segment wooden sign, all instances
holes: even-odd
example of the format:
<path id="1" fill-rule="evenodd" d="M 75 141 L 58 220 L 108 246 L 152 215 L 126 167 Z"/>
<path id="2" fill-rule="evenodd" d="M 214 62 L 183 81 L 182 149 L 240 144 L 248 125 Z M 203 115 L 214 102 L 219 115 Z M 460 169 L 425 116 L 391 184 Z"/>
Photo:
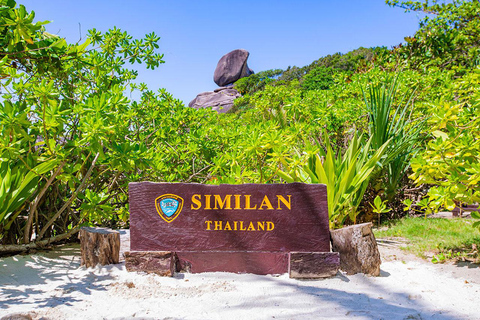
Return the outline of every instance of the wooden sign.
<path id="1" fill-rule="evenodd" d="M 139 182 L 129 184 L 130 209 L 131 251 L 162 251 L 175 252 L 183 268 L 191 268 L 193 272 L 215 271 L 252 272 L 261 274 L 287 272 L 290 252 L 330 252 L 330 241 L 326 186 L 319 184 L 305 184 L 299 183 L 283 184 L 205 185 L 200 184 Z"/>

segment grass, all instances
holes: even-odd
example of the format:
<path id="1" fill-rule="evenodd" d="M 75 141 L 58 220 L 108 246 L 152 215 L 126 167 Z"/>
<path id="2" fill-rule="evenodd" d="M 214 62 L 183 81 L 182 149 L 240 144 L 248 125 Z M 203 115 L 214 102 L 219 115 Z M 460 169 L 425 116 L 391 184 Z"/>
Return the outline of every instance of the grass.
<path id="1" fill-rule="evenodd" d="M 432 262 L 442 262 L 446 260 L 455 259 L 470 260 L 477 263 L 480 261 L 477 248 L 480 248 L 480 231 L 472 226 L 472 220 L 458 218 L 454 219 L 432 218 L 412 218 L 408 217 L 397 221 L 391 222 L 389 226 L 376 231 L 374 235 L 378 238 L 383 238 L 400 237 L 405 239 L 409 242 L 404 249 L 421 257 L 425 258 L 433 256 Z"/>

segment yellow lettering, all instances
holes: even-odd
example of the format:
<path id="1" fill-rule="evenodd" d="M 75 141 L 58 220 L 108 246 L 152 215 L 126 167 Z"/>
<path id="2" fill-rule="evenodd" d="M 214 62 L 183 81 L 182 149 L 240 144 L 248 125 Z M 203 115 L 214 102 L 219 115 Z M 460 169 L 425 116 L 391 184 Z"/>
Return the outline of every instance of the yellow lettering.
<path id="1" fill-rule="evenodd" d="M 267 210 L 272 210 L 274 209 L 268 197 L 265 195 L 263 200 L 259 208 L 259 210 L 263 210 L 263 207 L 266 206 L 267 208 Z"/>
<path id="2" fill-rule="evenodd" d="M 288 201 L 282 196 L 281 195 L 277 195 L 278 202 L 278 206 L 277 208 L 278 210 L 282 210 L 281 205 L 280 207 L 280 202 L 282 202 L 290 211 L 291 209 L 291 195 L 287 195 L 288 199 Z"/>
<path id="3" fill-rule="evenodd" d="M 211 230 L 218 231 L 238 231 L 236 230 L 243 231 L 270 231 L 274 230 L 275 226 L 272 221 L 258 221 L 254 222 L 236 221 L 223 221 L 219 220 L 217 221 L 213 221 L 207 220 L 205 222 L 206 226 L 206 230 L 211 231 Z"/>
<path id="4" fill-rule="evenodd" d="M 250 201 L 251 195 L 245 195 L 245 210 L 253 210 L 257 208 L 257 206 L 256 204 L 254 208 L 250 207 Z"/>
<path id="5" fill-rule="evenodd" d="M 203 209 L 207 210 L 211 210 L 210 199 L 211 199 L 211 195 L 205 195 L 205 208 Z"/>
<path id="6" fill-rule="evenodd" d="M 267 221 L 266 223 L 267 227 L 267 231 L 272 231 L 274 228 L 274 223 L 270 221 Z"/>
<path id="7" fill-rule="evenodd" d="M 240 203 L 241 199 L 241 195 L 234 195 L 235 199 L 235 205 L 234 209 L 241 209 L 241 201 Z"/>
<path id="8" fill-rule="evenodd" d="M 191 208 L 193 210 L 197 210 L 201 208 L 201 203 L 200 198 L 201 200 L 201 195 L 199 194 L 193 194 L 191 200 L 192 201 Z M 193 203 L 194 204 L 198 205 L 196 206 L 198 207 L 194 207 Z"/>
<path id="9" fill-rule="evenodd" d="M 259 232 L 261 228 L 262 231 L 265 231 L 265 222 L 263 221 L 257 221 L 257 229 Z"/>
<path id="10" fill-rule="evenodd" d="M 208 225 L 207 226 L 206 230 L 211 230 L 211 227 L 212 221 L 206 221 L 204 222 Z"/>
<path id="11" fill-rule="evenodd" d="M 246 231 L 246 229 L 243 225 L 243 221 L 240 221 L 240 229 L 238 230 L 242 231 Z"/>
<path id="12" fill-rule="evenodd" d="M 231 196 L 233 195 L 226 195 L 223 201 L 223 203 L 220 195 L 214 195 L 214 200 L 215 200 L 214 204 L 214 208 L 215 210 L 219 209 L 223 209 L 225 206 L 225 209 L 232 209 L 231 206 Z M 217 206 L 218 204 L 218 208 Z"/>

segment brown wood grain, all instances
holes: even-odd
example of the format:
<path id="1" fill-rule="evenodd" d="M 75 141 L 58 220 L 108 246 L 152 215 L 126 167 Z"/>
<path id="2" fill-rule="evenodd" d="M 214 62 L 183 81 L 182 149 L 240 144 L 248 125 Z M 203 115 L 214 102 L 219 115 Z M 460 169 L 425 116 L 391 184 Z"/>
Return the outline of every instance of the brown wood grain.
<path id="1" fill-rule="evenodd" d="M 115 264 L 119 263 L 120 241 L 120 232 L 106 228 L 81 227 L 79 234 L 79 237 L 81 245 L 81 265 L 85 265 L 87 267 L 94 267 L 98 264 L 102 265 Z"/>
<path id="2" fill-rule="evenodd" d="M 184 272 L 196 273 L 209 272 L 223 272 L 246 273 L 250 273 L 262 275 L 271 274 L 282 274 L 288 272 L 288 253 L 258 252 L 230 252 L 226 251 L 218 252 L 207 251 L 201 252 L 176 252 L 177 258 L 177 272 Z"/>
<path id="3" fill-rule="evenodd" d="M 291 252 L 289 260 L 289 274 L 291 278 L 304 279 L 311 279 L 332 277 L 336 275 L 340 266 L 340 255 L 336 252 Z"/>

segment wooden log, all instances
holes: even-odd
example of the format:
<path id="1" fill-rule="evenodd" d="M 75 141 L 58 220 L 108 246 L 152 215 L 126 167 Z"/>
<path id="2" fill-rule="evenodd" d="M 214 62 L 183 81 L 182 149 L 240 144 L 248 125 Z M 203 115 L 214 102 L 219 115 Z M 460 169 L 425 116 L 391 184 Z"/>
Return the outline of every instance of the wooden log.
<path id="1" fill-rule="evenodd" d="M 127 271 L 132 272 L 140 272 L 153 273 L 157 274 L 161 276 L 173 276 L 175 271 L 176 259 L 174 252 L 156 252 L 150 251 L 142 252 L 136 251 L 138 252 L 124 252 L 125 260 L 125 264 Z"/>
<path id="2" fill-rule="evenodd" d="M 39 249 L 43 249 L 55 243 L 69 238 L 79 231 L 78 227 L 73 229 L 69 231 L 69 232 L 36 242 L 32 242 L 28 244 L 15 245 L 0 245 L 0 255 L 5 253 L 9 254 L 14 253 L 25 252 L 30 250 Z"/>
<path id="3" fill-rule="evenodd" d="M 355 225 L 331 231 L 332 247 L 333 251 L 340 253 L 340 269 L 350 275 L 358 273 L 363 273 L 369 275 L 376 276 L 380 276 L 380 266 L 381 262 L 380 255 L 375 238 L 371 229 L 372 225 L 371 223 L 365 223 L 363 224 Z"/>
<path id="4" fill-rule="evenodd" d="M 452 216 L 455 217 L 462 217 L 463 213 L 466 212 L 470 212 L 475 211 L 480 212 L 480 208 L 479 205 L 464 205 L 460 207 L 456 206 L 452 211 Z"/>
<path id="5" fill-rule="evenodd" d="M 82 227 L 79 233 L 79 237 L 81 244 L 81 265 L 85 265 L 87 267 L 94 267 L 98 264 L 102 265 L 115 264 L 119 263 L 120 239 L 120 232 L 105 228 Z"/>
<path id="6" fill-rule="evenodd" d="M 340 263 L 339 252 L 291 252 L 289 262 L 289 274 L 290 278 L 305 279 L 315 279 L 332 277 L 336 275 L 339 269 Z"/>

